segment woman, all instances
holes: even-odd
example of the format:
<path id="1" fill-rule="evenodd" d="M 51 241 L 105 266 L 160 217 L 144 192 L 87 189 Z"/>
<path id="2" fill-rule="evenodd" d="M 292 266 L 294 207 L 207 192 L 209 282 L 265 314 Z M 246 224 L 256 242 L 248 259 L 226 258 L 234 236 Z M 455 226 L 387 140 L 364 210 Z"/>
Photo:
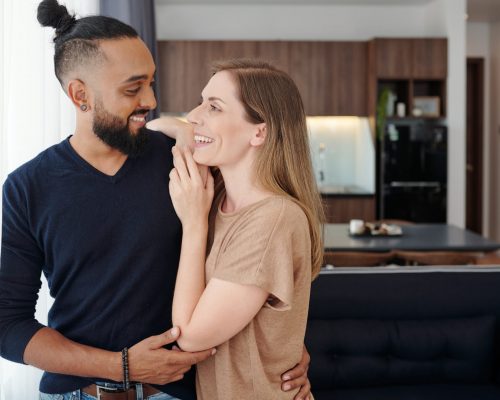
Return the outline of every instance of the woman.
<path id="1" fill-rule="evenodd" d="M 202 102 L 186 116 L 194 132 L 195 145 L 193 154 L 186 148 L 173 148 L 175 168 L 170 173 L 170 194 L 183 228 L 182 249 L 173 302 L 173 324 L 180 327 L 181 333 L 178 343 L 183 350 L 196 351 L 217 346 L 217 355 L 197 366 L 197 393 L 199 399 L 293 399 L 295 394 L 282 392 L 280 386 L 280 372 L 297 363 L 301 358 L 306 324 L 311 280 L 319 271 L 322 258 L 321 227 L 322 207 L 312 172 L 304 110 L 299 91 L 289 76 L 266 63 L 248 60 L 233 60 L 217 64 L 212 77 L 202 92 Z M 212 175 L 203 180 L 196 164 L 217 168 L 215 191 Z M 166 120 L 161 130 L 177 129 Z"/>

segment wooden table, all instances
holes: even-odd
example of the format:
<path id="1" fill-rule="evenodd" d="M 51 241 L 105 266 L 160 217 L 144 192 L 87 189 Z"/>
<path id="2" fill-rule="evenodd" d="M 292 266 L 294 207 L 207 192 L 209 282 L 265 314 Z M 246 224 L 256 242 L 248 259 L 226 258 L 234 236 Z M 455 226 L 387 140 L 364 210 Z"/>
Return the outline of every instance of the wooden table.
<path id="1" fill-rule="evenodd" d="M 500 244 L 485 238 L 473 232 L 452 225 L 442 224 L 418 224 L 402 226 L 403 235 L 395 237 L 353 237 L 349 235 L 348 224 L 325 224 L 324 237 L 324 246 L 326 251 L 338 252 L 343 251 L 376 252 L 383 252 L 395 250 L 418 251 L 452 251 L 485 252 L 494 251 L 500 248 Z"/>

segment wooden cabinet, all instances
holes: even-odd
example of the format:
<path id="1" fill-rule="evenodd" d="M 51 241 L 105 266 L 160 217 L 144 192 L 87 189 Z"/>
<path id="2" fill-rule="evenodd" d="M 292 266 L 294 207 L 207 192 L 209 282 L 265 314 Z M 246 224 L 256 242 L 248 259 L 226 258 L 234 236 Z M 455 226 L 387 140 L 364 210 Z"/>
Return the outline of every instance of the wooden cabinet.
<path id="1" fill-rule="evenodd" d="M 329 49 L 327 62 L 330 67 L 328 71 L 329 80 L 322 84 L 326 85 L 327 108 L 331 115 L 345 115 L 364 116 L 368 115 L 367 104 L 368 99 L 367 94 L 368 79 L 367 78 L 368 67 L 367 42 L 331 42 L 327 45 Z"/>
<path id="2" fill-rule="evenodd" d="M 295 82 L 301 94 L 307 115 L 333 115 L 328 106 L 328 99 L 331 95 L 327 89 L 327 83 L 330 79 L 330 70 L 333 66 L 329 65 L 327 57 L 329 49 L 327 42 L 288 42 L 289 54 L 288 64 L 283 67 L 286 72 L 290 75 Z"/>
<path id="3" fill-rule="evenodd" d="M 413 48 L 413 41 L 410 39 L 375 39 L 375 68 L 377 77 L 382 78 L 410 78 L 412 74 Z"/>
<path id="4" fill-rule="evenodd" d="M 376 106 L 381 100 L 381 95 L 386 88 L 392 95 L 396 96 L 397 102 L 403 103 L 405 107 L 405 117 L 415 118 L 443 118 L 446 114 L 446 88 L 447 66 L 447 39 L 441 38 L 431 38 L 427 39 L 374 39 L 369 45 L 368 57 L 371 64 L 369 76 L 369 115 L 375 115 Z"/>
<path id="5" fill-rule="evenodd" d="M 436 126 L 436 132 L 442 132 L 442 126 L 446 125 L 446 89 L 447 67 L 447 39 L 441 38 L 417 39 L 374 39 L 369 45 L 368 55 L 370 64 L 369 73 L 369 110 L 370 120 L 374 121 L 377 141 L 376 162 L 377 190 L 377 218 L 390 218 L 391 210 L 385 207 L 391 203 L 387 200 L 389 196 L 394 196 L 387 190 L 395 176 L 394 170 L 398 168 L 396 164 L 385 162 L 390 158 L 383 152 L 388 148 L 402 146 L 396 143 L 410 143 L 423 125 L 431 133 L 431 127 Z M 411 177 L 416 181 L 425 180 L 425 177 Z M 436 163 L 432 168 L 439 168 Z M 432 163 L 428 159 L 425 163 Z M 398 102 L 400 113 L 397 106 Z"/>
<path id="6" fill-rule="evenodd" d="M 159 68 L 161 91 L 161 112 L 180 113 L 189 111 L 199 103 L 201 92 L 211 76 L 211 66 L 214 61 L 232 58 L 250 57 L 257 53 L 258 46 L 257 42 L 237 41 L 159 41 Z"/>
<path id="7" fill-rule="evenodd" d="M 412 76 L 415 79 L 445 79 L 447 76 L 447 39 L 413 39 L 413 56 L 412 63 L 413 67 Z"/>
<path id="8" fill-rule="evenodd" d="M 323 197 L 324 210 L 327 223 L 347 223 L 352 219 L 361 219 L 365 221 L 371 221 L 375 220 L 375 198 L 372 196 L 330 196 L 326 197 Z"/>
<path id="9" fill-rule="evenodd" d="M 161 112 L 187 112 L 197 104 L 202 89 L 210 77 L 210 66 L 214 60 L 243 57 L 256 58 L 268 61 L 289 73 L 296 83 L 301 93 L 307 115 L 354 115 L 363 116 L 367 115 L 367 42 L 321 42 L 287 41 L 159 41 L 159 68 L 162 97 Z"/>
<path id="10" fill-rule="evenodd" d="M 445 79 L 447 75 L 447 39 L 441 38 L 415 39 L 394 39 L 374 39 L 375 51 L 375 55 L 374 59 L 377 78 L 382 79 Z"/>

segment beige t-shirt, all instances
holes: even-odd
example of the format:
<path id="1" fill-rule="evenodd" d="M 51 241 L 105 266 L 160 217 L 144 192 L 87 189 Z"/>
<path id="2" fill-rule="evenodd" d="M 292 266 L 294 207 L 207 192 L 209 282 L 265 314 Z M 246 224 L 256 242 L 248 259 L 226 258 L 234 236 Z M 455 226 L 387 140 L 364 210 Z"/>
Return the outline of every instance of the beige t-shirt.
<path id="1" fill-rule="evenodd" d="M 272 196 L 233 213 L 223 213 L 219 207 L 215 219 L 215 228 L 212 246 L 206 262 L 206 282 L 213 278 L 260 287 L 270 293 L 270 299 L 247 326 L 229 341 L 218 346 L 216 355 L 197 365 L 197 397 L 201 400 L 259 400 L 292 399 L 298 391 L 286 392 L 281 391 L 281 374 L 296 365 L 302 356 L 309 301 L 311 278 L 311 247 L 308 223 L 306 216 L 300 207 L 292 201 L 280 196 Z"/>

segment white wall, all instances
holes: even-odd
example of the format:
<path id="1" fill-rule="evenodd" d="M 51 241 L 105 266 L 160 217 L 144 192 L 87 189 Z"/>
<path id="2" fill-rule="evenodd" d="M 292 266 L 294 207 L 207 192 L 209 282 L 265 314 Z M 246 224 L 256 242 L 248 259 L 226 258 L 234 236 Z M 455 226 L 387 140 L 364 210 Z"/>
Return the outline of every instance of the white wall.
<path id="1" fill-rule="evenodd" d="M 465 19 L 466 9 L 466 0 L 436 0 L 442 3 L 441 5 L 444 17 L 444 24 L 448 37 L 448 71 L 447 94 L 448 150 L 448 187 L 447 218 L 448 222 L 465 228 L 465 222 L 466 154 L 466 23 Z"/>
<path id="2" fill-rule="evenodd" d="M 491 83 L 490 74 L 490 50 L 490 23 L 468 22 L 467 25 L 467 48 L 466 46 L 467 57 L 484 58 L 484 100 L 483 143 L 483 234 L 488 237 L 492 237 L 490 219 L 491 214 L 490 205 L 491 185 L 490 178 L 491 162 L 490 151 L 491 147 L 490 143 L 495 131 L 491 129 L 490 116 L 490 87 Z"/>
<path id="3" fill-rule="evenodd" d="M 261 4 L 235 5 L 218 4 L 210 5 L 179 5 L 157 4 L 157 32 L 159 40 L 232 40 L 367 40 L 376 36 L 397 37 L 442 36 L 446 33 L 438 24 L 428 27 L 426 8 L 421 6 L 346 6 L 324 5 L 265 5 Z"/>
<path id="4" fill-rule="evenodd" d="M 465 223 L 465 81 L 466 77 L 465 62 L 466 33 L 465 25 L 466 0 L 435 0 L 425 5 L 418 6 L 396 5 L 392 6 L 288 5 L 205 5 L 157 4 L 157 32 L 159 40 L 341 40 L 368 40 L 375 37 L 448 37 L 448 61 L 449 69 L 447 101 L 447 111 L 449 130 L 449 143 L 448 222 L 464 227 Z"/>

